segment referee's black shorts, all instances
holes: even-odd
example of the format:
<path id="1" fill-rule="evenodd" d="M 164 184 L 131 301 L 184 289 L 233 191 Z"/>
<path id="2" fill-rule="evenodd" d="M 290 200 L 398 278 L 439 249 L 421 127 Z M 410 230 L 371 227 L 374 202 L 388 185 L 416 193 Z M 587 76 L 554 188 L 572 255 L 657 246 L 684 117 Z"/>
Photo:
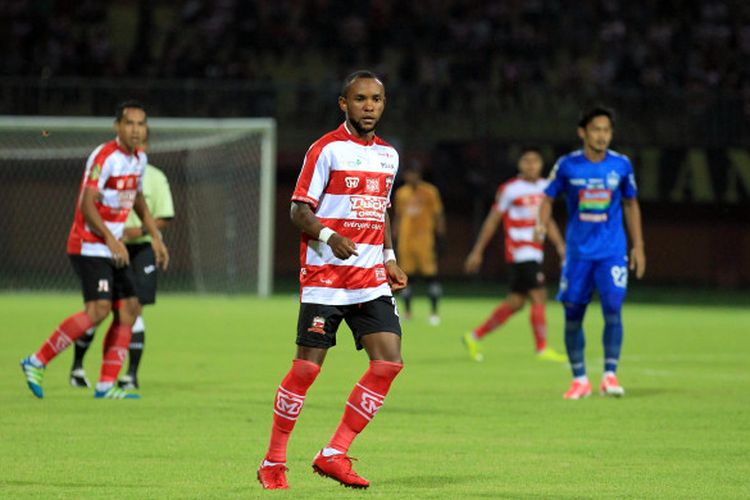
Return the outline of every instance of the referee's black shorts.
<path id="1" fill-rule="evenodd" d="M 157 279 L 158 272 L 153 249 L 150 243 L 139 243 L 126 245 L 130 258 L 130 266 L 133 270 L 135 285 L 135 293 L 141 305 L 148 305 L 156 303 Z"/>

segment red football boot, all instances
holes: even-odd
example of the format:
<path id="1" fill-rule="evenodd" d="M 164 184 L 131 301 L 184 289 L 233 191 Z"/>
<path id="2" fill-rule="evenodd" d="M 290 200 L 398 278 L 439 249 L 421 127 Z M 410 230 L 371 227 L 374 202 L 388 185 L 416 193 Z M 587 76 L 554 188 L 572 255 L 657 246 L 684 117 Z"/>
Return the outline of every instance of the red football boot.
<path id="1" fill-rule="evenodd" d="M 288 470 L 284 464 L 278 464 L 274 465 L 262 466 L 257 471 L 257 477 L 264 489 L 288 489 L 288 485 L 285 473 Z"/>
<path id="2" fill-rule="evenodd" d="M 574 379 L 571 384 L 570 388 L 563 396 L 564 399 L 571 400 L 576 400 L 586 398 L 591 394 L 592 390 L 591 384 L 588 380 L 584 381 L 578 381 Z"/>
<path id="3" fill-rule="evenodd" d="M 326 457 L 320 451 L 315 457 L 312 465 L 314 472 L 322 476 L 331 478 L 337 481 L 341 484 L 347 487 L 361 489 L 365 489 L 369 487 L 369 482 L 357 474 L 352 468 L 352 462 L 353 458 L 343 454 L 338 454 Z"/>

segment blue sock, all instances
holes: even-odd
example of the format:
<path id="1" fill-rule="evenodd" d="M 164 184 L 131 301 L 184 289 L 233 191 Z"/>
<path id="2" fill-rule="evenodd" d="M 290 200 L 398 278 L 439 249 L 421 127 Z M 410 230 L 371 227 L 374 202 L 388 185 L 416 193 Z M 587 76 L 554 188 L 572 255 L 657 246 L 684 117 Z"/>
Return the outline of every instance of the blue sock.
<path id="1" fill-rule="evenodd" d="M 617 310 L 605 310 L 604 313 L 605 327 L 604 325 L 603 339 L 604 355 L 605 359 L 604 364 L 604 372 L 616 372 L 619 360 L 623 338 L 623 328 L 621 318 L 621 313 L 618 308 Z"/>
<path id="2" fill-rule="evenodd" d="M 586 308 L 586 304 L 576 304 L 566 303 L 565 306 L 565 344 L 572 372 L 574 377 L 582 377 L 586 375 L 584 359 L 585 338 L 582 323 Z"/>

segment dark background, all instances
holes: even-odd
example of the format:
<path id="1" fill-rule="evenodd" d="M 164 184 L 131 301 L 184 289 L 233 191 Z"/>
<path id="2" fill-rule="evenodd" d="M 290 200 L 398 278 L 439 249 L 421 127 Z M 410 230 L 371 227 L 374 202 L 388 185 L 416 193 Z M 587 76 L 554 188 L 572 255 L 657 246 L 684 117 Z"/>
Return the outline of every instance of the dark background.
<path id="1" fill-rule="evenodd" d="M 614 148 L 630 155 L 638 175 L 649 266 L 646 283 L 730 288 L 750 288 L 750 8 L 745 2 L 637 1 L 381 1 L 142 1 L 0 0 L 0 114 L 110 116 L 116 103 L 131 96 L 146 101 L 151 116 L 218 117 L 272 116 L 278 121 L 278 164 L 276 277 L 292 280 L 297 274 L 297 233 L 288 222 L 288 200 L 304 154 L 310 143 L 342 121 L 335 101 L 342 77 L 354 69 L 369 67 L 383 76 L 389 101 L 378 133 L 400 150 L 403 165 L 417 159 L 427 166 L 426 177 L 440 187 L 447 211 L 449 239 L 441 264 L 443 275 L 457 277 L 498 184 L 513 175 L 520 145 L 541 145 L 549 170 L 556 157 L 579 146 L 574 127 L 581 108 L 598 102 L 617 110 Z M 486 256 L 481 280 L 492 281 L 505 276 L 499 237 Z M 59 213 L 67 233 L 73 203 Z M 79 176 L 56 184 L 75 193 Z M 555 275 L 557 262 L 553 256 L 546 264 Z M 58 249 L 51 247 L 49 253 L 64 252 L 64 235 Z M 564 221 L 564 209 L 556 207 L 557 218 Z"/>

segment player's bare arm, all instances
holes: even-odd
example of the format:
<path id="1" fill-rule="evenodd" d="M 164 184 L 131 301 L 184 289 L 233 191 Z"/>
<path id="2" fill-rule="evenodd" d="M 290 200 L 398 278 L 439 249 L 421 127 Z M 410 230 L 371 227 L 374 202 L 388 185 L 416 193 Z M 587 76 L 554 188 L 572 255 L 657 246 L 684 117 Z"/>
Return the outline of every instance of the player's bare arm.
<path id="1" fill-rule="evenodd" d="M 465 261 L 464 268 L 467 273 L 475 273 L 479 271 L 483 260 L 483 254 L 488 244 L 491 240 L 501 222 L 503 214 L 492 208 L 486 217 L 481 228 L 480 233 L 474 246 Z"/>
<path id="2" fill-rule="evenodd" d="M 313 212 L 311 207 L 306 203 L 293 201 L 291 205 L 290 216 L 293 223 L 299 230 L 311 237 L 326 242 L 330 247 L 334 255 L 341 260 L 347 259 L 353 255 L 358 255 L 356 249 L 356 245 L 352 240 L 337 233 L 324 226 Z"/>
<path id="3" fill-rule="evenodd" d="M 398 291 L 406 287 L 408 283 L 408 278 L 406 274 L 398 265 L 393 253 L 392 230 L 391 232 L 390 216 L 386 210 L 384 224 L 384 255 L 387 253 L 393 255 L 393 259 L 385 259 L 384 263 L 392 291 Z"/>
<path id="4" fill-rule="evenodd" d="M 564 240 L 559 228 L 554 219 L 551 216 L 546 227 L 547 231 L 547 235 L 555 248 L 557 252 L 561 262 L 564 261 L 565 257 L 566 248 Z"/>
<path id="5" fill-rule="evenodd" d="M 539 243 L 543 242 L 548 230 L 549 223 L 552 215 L 552 205 L 553 199 L 546 195 L 543 199 L 539 208 L 537 223 L 534 230 L 534 241 Z"/>
<path id="6" fill-rule="evenodd" d="M 168 251 L 162 240 L 158 227 L 146 203 L 145 198 L 141 192 L 137 192 L 133 208 L 141 220 L 146 230 L 151 236 L 151 244 L 154 251 L 156 263 L 161 269 L 166 270 L 169 263 L 169 256 Z"/>
<path id="7" fill-rule="evenodd" d="M 123 236 L 123 241 L 127 241 L 131 240 L 145 236 L 149 232 L 143 227 L 128 227 L 124 229 Z M 157 228 L 160 233 L 164 232 L 170 221 L 169 219 L 160 218 L 156 218 L 155 221 Z"/>
<path id="8" fill-rule="evenodd" d="M 80 205 L 81 211 L 87 224 L 94 232 L 102 237 L 112 254 L 116 267 L 123 267 L 129 265 L 129 256 L 125 245 L 112 234 L 102 219 L 94 203 L 100 195 L 99 191 L 94 188 L 89 187 L 85 187 L 81 198 Z"/>
<path id="9" fill-rule="evenodd" d="M 646 269 L 645 245 L 642 232 L 641 212 L 638 200 L 635 198 L 630 199 L 622 199 L 623 211 L 632 244 L 632 248 L 630 252 L 630 261 L 629 265 L 630 269 L 635 271 L 636 276 L 639 280 L 644 276 Z"/>

